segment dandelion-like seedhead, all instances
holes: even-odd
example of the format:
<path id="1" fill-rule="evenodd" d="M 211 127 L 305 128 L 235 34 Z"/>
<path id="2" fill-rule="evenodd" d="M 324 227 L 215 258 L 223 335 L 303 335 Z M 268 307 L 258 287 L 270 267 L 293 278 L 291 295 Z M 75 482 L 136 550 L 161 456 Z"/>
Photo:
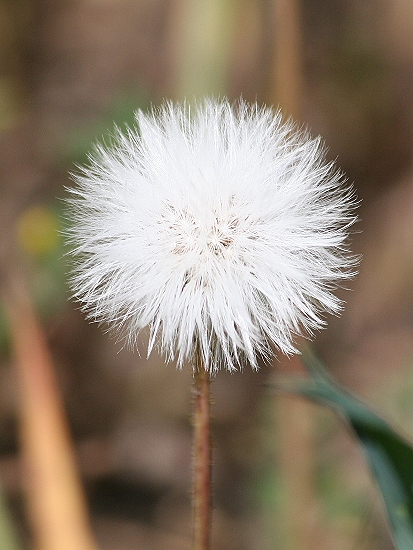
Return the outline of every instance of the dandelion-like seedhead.
<path id="1" fill-rule="evenodd" d="M 91 156 L 89 165 L 73 176 L 77 186 L 71 190 L 69 217 L 72 223 L 67 233 L 75 263 L 71 279 L 74 295 L 93 320 L 106 322 L 135 347 L 139 331 L 148 325 L 150 331 L 148 355 L 155 345 L 180 366 L 200 353 L 206 369 L 212 373 L 223 367 L 234 371 L 246 361 L 257 369 L 257 354 L 268 355 L 272 345 L 287 355 L 296 352 L 293 340 L 296 335 L 310 335 L 325 324 L 323 313 L 339 313 L 342 303 L 332 292 L 339 282 L 354 275 L 355 258 L 348 253 L 345 243 L 349 226 L 354 222 L 354 196 L 333 164 L 325 161 L 322 141 L 296 129 L 292 123 L 282 123 L 280 113 L 240 101 L 235 107 L 227 101 L 207 100 L 192 111 L 189 105 L 167 103 L 148 114 L 138 111 L 136 115 L 137 126 L 123 134 L 118 130 L 110 147 L 98 145 Z"/>

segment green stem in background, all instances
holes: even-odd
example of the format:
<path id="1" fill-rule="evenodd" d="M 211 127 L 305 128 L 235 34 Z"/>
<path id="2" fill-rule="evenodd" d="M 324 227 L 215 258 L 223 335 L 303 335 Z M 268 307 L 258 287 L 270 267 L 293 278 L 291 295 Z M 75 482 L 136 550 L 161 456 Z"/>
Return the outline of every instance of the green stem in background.
<path id="1" fill-rule="evenodd" d="M 193 453 L 193 550 L 209 550 L 210 546 L 211 518 L 211 448 L 210 425 L 210 375 L 199 361 L 194 374 L 194 428 Z"/>
<path id="2" fill-rule="evenodd" d="M 237 10 L 237 2 L 224 2 L 220 0 L 198 0 L 194 2 L 186 0 L 182 2 L 172 2 L 172 7 L 169 49 L 172 53 L 172 62 L 174 66 L 174 88 L 173 92 L 176 98 L 180 100 L 185 96 L 191 103 L 191 98 L 210 96 L 221 96 L 227 94 L 227 76 L 231 62 L 232 40 L 234 30 L 234 22 Z"/>

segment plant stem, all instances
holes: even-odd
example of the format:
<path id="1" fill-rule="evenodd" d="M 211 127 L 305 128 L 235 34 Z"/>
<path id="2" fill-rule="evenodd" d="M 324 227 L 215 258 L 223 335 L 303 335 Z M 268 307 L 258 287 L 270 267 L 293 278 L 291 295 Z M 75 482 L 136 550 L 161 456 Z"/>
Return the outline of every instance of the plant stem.
<path id="1" fill-rule="evenodd" d="M 193 546 L 193 550 L 210 550 L 211 502 L 211 449 L 210 426 L 210 376 L 200 361 L 196 368 L 194 376 L 194 428 L 193 451 L 193 527 L 194 531 Z"/>
<path id="2" fill-rule="evenodd" d="M 40 550 L 97 550 L 97 546 L 90 528 L 86 500 L 78 473 L 73 446 L 70 436 L 63 404 L 53 363 L 44 332 L 37 319 L 23 274 L 16 268 L 2 278 L 2 288 L 4 303 L 8 315 L 20 393 L 20 434 L 21 450 L 25 473 L 24 482 L 27 498 L 28 514 L 32 527 L 35 547 Z"/>

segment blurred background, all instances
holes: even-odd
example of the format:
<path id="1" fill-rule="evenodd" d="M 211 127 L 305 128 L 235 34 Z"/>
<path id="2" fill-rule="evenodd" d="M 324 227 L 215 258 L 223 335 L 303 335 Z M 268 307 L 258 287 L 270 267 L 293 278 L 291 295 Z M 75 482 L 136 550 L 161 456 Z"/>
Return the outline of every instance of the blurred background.
<path id="1" fill-rule="evenodd" d="M 191 368 L 177 371 L 154 354 L 149 360 L 122 348 L 99 328 L 88 323 L 69 298 L 65 274 L 68 268 L 61 236 L 68 172 L 85 160 L 92 143 L 108 136 L 115 125 L 133 124 L 133 112 L 170 99 L 226 95 L 278 106 L 327 142 L 329 158 L 336 159 L 361 198 L 360 219 L 351 238 L 351 249 L 363 255 L 359 276 L 341 296 L 347 301 L 345 313 L 318 336 L 314 345 L 336 379 L 384 413 L 398 429 L 413 441 L 413 177 L 412 170 L 413 2 L 406 0 L 81 0 L 0 0 L 0 550 L 178 550 L 190 548 Z M 299 360 L 278 359 L 254 374 L 248 368 L 241 374 L 220 373 L 213 382 L 214 478 L 213 550 L 389 550 L 393 548 L 382 507 L 362 456 L 346 427 L 329 411 L 269 392 L 267 383 L 279 372 L 300 371 Z"/>

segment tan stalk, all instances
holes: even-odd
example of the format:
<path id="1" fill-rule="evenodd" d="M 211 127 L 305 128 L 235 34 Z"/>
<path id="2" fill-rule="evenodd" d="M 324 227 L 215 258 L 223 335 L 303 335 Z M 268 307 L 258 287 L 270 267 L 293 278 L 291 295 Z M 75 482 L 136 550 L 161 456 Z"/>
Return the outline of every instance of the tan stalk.
<path id="1" fill-rule="evenodd" d="M 280 395 L 277 400 L 276 409 L 278 439 L 279 447 L 277 452 L 283 485 L 284 502 L 282 522 L 287 539 L 287 548 L 300 548 L 300 550 L 313 550 L 320 547 L 320 533 L 318 532 L 317 503 L 314 493 L 314 406 L 302 398 Z M 300 0 L 271 0 L 274 30 L 274 36 L 271 78 L 270 102 L 280 106 L 286 116 L 291 116 L 297 120 L 302 117 L 304 95 L 303 88 L 302 31 L 301 4 Z M 285 359 L 280 364 L 281 372 L 293 374 L 304 370 L 299 358 Z"/>
<path id="2" fill-rule="evenodd" d="M 285 114 L 299 119 L 302 111 L 303 87 L 302 48 L 301 15 L 301 3 L 297 0 L 271 0 L 272 8 L 274 38 L 272 60 L 272 66 L 270 72 L 270 82 L 269 103 L 280 106 Z"/>
<path id="3" fill-rule="evenodd" d="M 85 499 L 77 471 L 76 462 L 64 410 L 52 361 L 44 333 L 37 319 L 23 278 L 16 270 L 3 283 L 3 297 L 9 320 L 15 364 L 17 372 L 20 394 L 20 442 L 24 468 L 27 505 L 36 550 L 98 550 L 90 529 Z"/>

